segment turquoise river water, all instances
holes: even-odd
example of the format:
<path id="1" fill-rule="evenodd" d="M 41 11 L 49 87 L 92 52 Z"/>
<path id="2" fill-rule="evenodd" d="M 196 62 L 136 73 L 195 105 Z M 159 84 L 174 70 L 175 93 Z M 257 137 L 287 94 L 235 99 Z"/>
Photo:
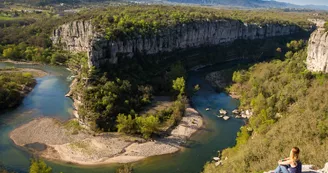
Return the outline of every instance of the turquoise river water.
<path id="1" fill-rule="evenodd" d="M 227 109 L 229 113 L 239 105 L 239 101 L 232 98 L 224 93 L 217 93 L 204 79 L 204 74 L 212 70 L 220 70 L 227 66 L 227 64 L 222 64 L 196 72 L 190 72 L 189 77 L 187 82 L 188 88 L 192 88 L 194 85 L 199 84 L 201 88 L 192 98 L 192 106 L 203 115 L 205 124 L 204 128 L 196 133 L 191 139 L 186 149 L 182 152 L 161 156 L 152 157 L 132 164 L 136 173 L 197 173 L 201 172 L 205 163 L 211 160 L 212 157 L 217 156 L 217 151 L 234 145 L 237 132 L 244 123 L 243 120 L 232 118 L 227 121 L 220 119 L 216 116 L 220 108 Z M 38 117 L 53 117 L 64 121 L 72 118 L 72 100 L 64 96 L 69 90 L 70 80 L 68 79 L 70 72 L 63 67 L 59 67 L 42 65 L 15 65 L 8 63 L 0 63 L 0 68 L 4 68 L 10 66 L 14 66 L 20 68 L 33 68 L 43 70 L 51 74 L 45 77 L 37 78 L 37 84 L 31 93 L 30 92 L 19 107 L 1 114 L 0 119 L 0 164 L 8 169 L 19 173 L 28 171 L 30 155 L 25 149 L 15 146 L 8 136 L 13 129 Z M 120 165 L 114 164 L 103 166 L 98 166 L 92 167 L 80 166 L 63 163 L 47 162 L 52 167 L 54 172 L 75 173 L 112 173 Z M 204 111 L 207 107 L 211 108 L 210 111 Z"/>

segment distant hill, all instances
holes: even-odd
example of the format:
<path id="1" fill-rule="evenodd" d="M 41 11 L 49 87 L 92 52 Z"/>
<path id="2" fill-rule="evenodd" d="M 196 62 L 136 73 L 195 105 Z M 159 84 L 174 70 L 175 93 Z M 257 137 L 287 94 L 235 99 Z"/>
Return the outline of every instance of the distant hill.
<path id="1" fill-rule="evenodd" d="M 294 8 L 303 9 L 301 8 L 308 9 L 313 9 L 328 10 L 328 6 L 310 5 L 306 5 L 304 6 L 287 3 L 274 1 L 275 0 L 166 0 L 169 2 L 184 3 L 188 3 L 204 5 L 218 5 L 231 6 L 238 7 L 257 8 Z"/>
<path id="2" fill-rule="evenodd" d="M 84 2 L 93 2 L 116 1 L 126 1 L 124 2 L 130 1 L 135 2 L 137 1 L 146 3 L 150 2 L 163 3 L 167 2 L 180 3 L 194 4 L 205 5 L 218 5 L 235 7 L 258 8 L 288 8 L 307 9 L 311 9 L 328 10 L 328 6 L 318 5 L 304 5 L 304 6 L 287 3 L 282 2 L 278 2 L 274 0 L 6 0 L 6 2 L 20 3 L 24 3 L 32 5 L 43 5 L 63 3 L 72 4 Z M 0 0 L 1 3 L 2 0 Z"/>
<path id="3" fill-rule="evenodd" d="M 72 4 L 84 2 L 96 2 L 111 1 L 109 0 L 6 0 L 6 2 L 17 3 L 22 3 L 32 5 L 43 5 L 54 4 L 63 3 Z M 0 1 L 1 3 L 1 0 Z"/>
<path id="4" fill-rule="evenodd" d="M 190 3 L 206 5 L 222 5 L 231 6 L 250 7 L 254 8 L 259 7 L 282 7 L 287 5 L 287 3 L 283 3 L 274 1 L 253 0 L 167 0 L 171 2 L 186 3 Z"/>

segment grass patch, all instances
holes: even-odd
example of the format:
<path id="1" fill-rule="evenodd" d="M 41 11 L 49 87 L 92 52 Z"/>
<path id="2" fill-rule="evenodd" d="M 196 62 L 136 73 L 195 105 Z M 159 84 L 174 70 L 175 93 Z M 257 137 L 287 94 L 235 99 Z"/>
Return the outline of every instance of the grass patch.
<path id="1" fill-rule="evenodd" d="M 66 129 L 71 131 L 71 134 L 78 134 L 79 131 L 82 130 L 82 127 L 80 126 L 78 121 L 74 119 L 72 120 L 70 120 L 64 124 L 64 126 Z"/>
<path id="2" fill-rule="evenodd" d="M 91 155 L 92 153 L 92 151 L 89 144 L 92 141 L 76 141 L 78 142 L 73 142 L 69 144 L 69 147 L 73 150 L 81 151 L 82 152 L 86 154 Z"/>
<path id="3" fill-rule="evenodd" d="M 0 16 L 0 21 L 7 21 L 20 20 L 24 19 L 25 18 L 17 17 L 4 16 Z"/>

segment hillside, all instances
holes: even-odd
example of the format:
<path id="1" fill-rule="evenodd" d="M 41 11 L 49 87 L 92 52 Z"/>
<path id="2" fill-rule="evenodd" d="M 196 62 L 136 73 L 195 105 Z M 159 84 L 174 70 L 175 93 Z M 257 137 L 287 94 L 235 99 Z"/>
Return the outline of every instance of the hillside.
<path id="1" fill-rule="evenodd" d="M 293 146 L 298 146 L 301 150 L 301 159 L 303 163 L 316 165 L 317 167 L 322 168 L 328 159 L 327 154 L 328 138 L 327 115 L 328 87 L 327 75 L 323 74 L 311 73 L 306 69 L 305 60 L 307 56 L 306 46 L 303 41 L 294 41 L 288 44 L 289 49 L 283 60 L 277 60 L 256 64 L 248 69 L 235 72 L 233 76 L 234 83 L 229 90 L 240 95 L 241 108 L 247 109 L 252 108 L 254 115 L 250 120 L 246 127 L 242 127 L 238 135 L 236 146 L 223 151 L 223 158 L 229 158 L 223 162 L 223 166 L 215 167 L 212 163 L 205 166 L 205 173 L 224 172 L 244 173 L 245 172 L 261 172 L 275 168 L 278 160 L 283 157 L 287 157 L 290 150 Z"/>
<path id="2" fill-rule="evenodd" d="M 7 3 L 21 3 L 30 5 L 34 5 L 38 6 L 39 5 L 41 6 L 51 4 L 57 4 L 61 3 L 74 4 L 85 2 L 95 2 L 112 1 L 110 0 L 6 0 Z"/>
<path id="3" fill-rule="evenodd" d="M 246 8 L 279 8 L 283 9 L 288 8 L 297 9 L 301 9 L 324 10 L 328 10 L 328 6 L 320 5 L 315 5 L 311 4 L 309 5 L 297 5 L 289 3 L 280 2 L 272 0 L 135 0 L 137 1 L 129 0 L 7 0 L 6 3 L 21 3 L 31 5 L 39 6 L 55 4 L 63 3 L 68 4 L 77 4 L 103 2 L 117 2 L 138 3 L 145 4 L 149 3 L 160 4 L 175 3 L 196 4 L 200 5 L 219 6 L 241 7 Z"/>
<path id="4" fill-rule="evenodd" d="M 328 6 L 318 5 L 307 5 L 301 6 L 303 5 L 297 5 L 289 3 L 279 2 L 273 0 L 269 1 L 261 0 L 199 0 L 166 0 L 170 2 L 181 3 L 195 4 L 208 5 L 215 5 L 237 7 L 256 8 L 283 8 L 306 9 L 324 10 L 328 10 Z"/>
<path id="5" fill-rule="evenodd" d="M 244 7 L 257 8 L 261 7 L 276 8 L 281 8 L 296 7 L 296 5 L 285 3 L 273 1 L 254 0 L 199 0 L 168 0 L 172 2 L 186 3 L 190 3 L 208 5 L 218 5 L 235 6 Z"/>

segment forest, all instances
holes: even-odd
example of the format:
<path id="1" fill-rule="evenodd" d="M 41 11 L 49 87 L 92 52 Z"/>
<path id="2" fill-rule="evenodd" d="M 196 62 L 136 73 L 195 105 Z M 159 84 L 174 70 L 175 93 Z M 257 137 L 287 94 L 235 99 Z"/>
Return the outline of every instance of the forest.
<path id="1" fill-rule="evenodd" d="M 111 69 L 110 71 L 93 69 L 89 71 L 85 60 L 79 63 L 85 64 L 81 70 L 77 77 L 77 85 L 73 87 L 73 91 L 76 95 L 82 99 L 83 105 L 79 107 L 79 115 L 90 123 L 93 130 L 108 131 L 117 131 L 129 134 L 140 134 L 145 138 L 149 138 L 153 134 L 160 135 L 165 132 L 158 129 L 168 128 L 177 124 L 183 116 L 186 102 L 185 87 L 186 71 L 183 65 L 179 62 L 165 65 L 161 64 L 153 64 L 153 68 L 147 68 L 150 67 L 131 59 L 121 64 L 111 66 L 104 69 Z M 153 114 L 144 113 L 139 114 L 148 106 L 153 102 L 153 95 L 169 95 L 174 103 L 172 107 Z M 163 71 L 158 71 L 159 67 L 162 67 Z M 77 55 L 75 59 L 79 58 Z"/>
<path id="2" fill-rule="evenodd" d="M 289 25 L 293 24 L 305 29 L 310 29 L 312 24 L 306 18 L 310 13 L 295 13 L 291 12 L 289 13 L 276 11 L 248 10 L 233 10 L 209 8 L 201 8 L 173 6 L 134 6 L 132 7 L 122 9 L 118 8 L 109 8 L 98 11 L 94 13 L 90 13 L 87 11 L 80 13 L 87 18 L 91 18 L 94 24 L 99 31 L 104 33 L 107 39 L 125 39 L 141 35 L 145 36 L 158 33 L 161 29 L 183 24 L 188 23 L 221 20 L 238 20 L 247 23 L 255 23 L 260 25 L 264 25 L 270 23 L 275 23 Z"/>
<path id="3" fill-rule="evenodd" d="M 327 75 L 319 73 L 312 73 L 307 70 L 304 62 L 307 56 L 306 45 L 306 41 L 301 40 L 290 42 L 287 46 L 289 50 L 285 55 L 284 59 L 256 64 L 247 69 L 242 69 L 233 73 L 233 78 L 234 84 L 227 90 L 240 94 L 241 108 L 251 108 L 255 114 L 246 126 L 242 127 L 236 140 L 236 146 L 223 150 L 223 157 L 229 157 L 222 166 L 216 167 L 212 164 L 208 163 L 204 168 L 204 172 L 228 172 L 230 171 L 238 173 L 249 172 L 263 172 L 275 168 L 277 160 L 286 155 L 292 146 L 298 146 L 302 148 L 301 155 L 302 162 L 316 165 L 321 168 L 328 159 L 325 151 L 328 143 L 327 110 Z"/>
<path id="4" fill-rule="evenodd" d="M 35 79 L 33 78 L 32 74 L 25 72 L 21 72 L 17 71 L 14 69 L 8 68 L 10 69 L 0 69 L 0 110 L 1 112 L 7 109 L 16 107 L 20 104 L 26 94 L 31 91 L 34 86 L 36 83 Z"/>

